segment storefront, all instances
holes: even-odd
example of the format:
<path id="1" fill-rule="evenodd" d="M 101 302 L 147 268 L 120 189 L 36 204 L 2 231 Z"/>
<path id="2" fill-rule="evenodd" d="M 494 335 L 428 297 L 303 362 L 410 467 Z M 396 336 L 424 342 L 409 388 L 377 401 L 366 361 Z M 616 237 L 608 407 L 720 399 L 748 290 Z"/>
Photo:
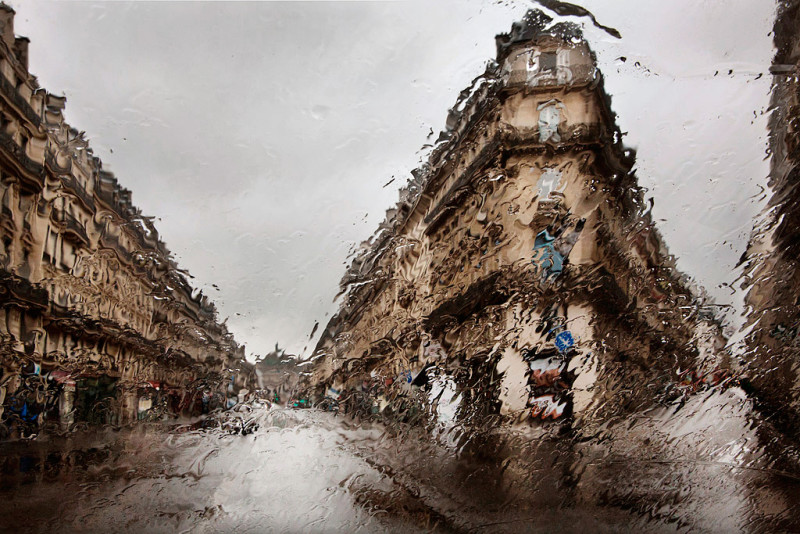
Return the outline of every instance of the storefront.
<path id="1" fill-rule="evenodd" d="M 76 387 L 74 405 L 75 422 L 85 422 L 91 425 L 119 424 L 119 414 L 117 408 L 117 379 L 106 375 L 98 375 L 96 376 L 81 376 L 74 381 Z"/>

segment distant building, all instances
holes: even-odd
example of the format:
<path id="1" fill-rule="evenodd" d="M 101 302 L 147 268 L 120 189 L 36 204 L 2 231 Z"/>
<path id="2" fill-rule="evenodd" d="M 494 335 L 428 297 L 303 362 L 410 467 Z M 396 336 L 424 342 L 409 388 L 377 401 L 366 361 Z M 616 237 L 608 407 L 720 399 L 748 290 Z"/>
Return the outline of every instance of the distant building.
<path id="1" fill-rule="evenodd" d="M 202 407 L 203 397 L 239 388 L 252 379 L 252 371 L 243 360 L 243 349 L 218 320 L 213 303 L 191 288 L 152 224 L 131 202 L 131 192 L 121 187 L 112 174 L 104 170 L 81 132 L 67 125 L 62 114 L 66 99 L 46 92 L 28 71 L 28 39 L 13 35 L 14 10 L 0 3 L 0 395 L 2 420 L 10 426 L 28 424 L 34 428 L 53 420 L 67 427 L 76 422 L 123 423 L 145 415 L 156 403 L 169 404 L 173 410 L 189 412 Z"/>
<path id="2" fill-rule="evenodd" d="M 263 357 L 258 359 L 254 367 L 261 396 L 272 402 L 284 404 L 291 400 L 297 392 L 303 370 L 303 366 L 294 355 L 288 355 L 276 345 L 275 350 Z"/>
<path id="3" fill-rule="evenodd" d="M 377 411 L 408 411 L 412 399 L 443 407 L 444 397 L 462 421 L 499 414 L 528 421 L 581 420 L 585 426 L 722 379 L 724 338 L 704 302 L 679 274 L 650 218 L 648 206 L 632 172 L 634 153 L 623 147 L 593 54 L 575 24 L 553 22 L 541 12 L 532 11 L 507 34 L 497 36 L 497 61 L 463 95 L 448 117 L 447 130 L 425 166 L 416 172 L 375 236 L 353 262 L 341 283 L 345 298 L 337 315 L 328 323 L 317 346 L 314 373 L 309 385 L 320 397 L 331 392 Z"/>

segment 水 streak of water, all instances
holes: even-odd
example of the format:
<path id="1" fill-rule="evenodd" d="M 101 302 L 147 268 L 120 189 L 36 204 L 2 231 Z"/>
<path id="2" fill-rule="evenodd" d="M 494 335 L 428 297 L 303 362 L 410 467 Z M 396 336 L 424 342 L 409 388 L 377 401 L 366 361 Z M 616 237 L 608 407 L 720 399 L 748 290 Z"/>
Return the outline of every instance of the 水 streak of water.
<path id="1" fill-rule="evenodd" d="M 796 119 L 800 108 L 800 1 L 790 0 L 759 16 L 764 0 L 723 16 L 716 6 L 636 4 L 637 11 L 588 0 L 586 6 L 541 0 L 536 8 L 487 4 L 472 27 L 472 12 L 431 5 L 409 32 L 414 5 L 143 4 L 95 6 L 83 22 L 114 28 L 114 38 L 90 32 L 102 46 L 142 34 L 128 85 L 117 83 L 124 119 L 150 128 L 129 172 L 165 220 L 143 215 L 127 190 L 96 155 L 87 134 L 66 122 L 65 98 L 45 91 L 28 69 L 28 39 L 14 35 L 14 10 L 0 2 L 0 530 L 14 532 L 764 532 L 800 530 L 800 370 L 800 289 Z M 387 84 L 418 48 L 432 54 L 437 86 L 465 82 L 439 134 L 422 118 L 426 141 L 418 167 L 386 172 L 385 162 L 417 149 L 385 139 L 410 116 L 418 129 L 411 92 L 444 110 L 427 77 Z M 424 32 L 441 18 L 459 31 L 504 22 L 487 52 L 466 53 L 464 45 L 424 47 Z M 350 176 L 369 176 L 370 187 L 400 193 L 371 238 L 355 246 L 346 230 L 383 200 L 361 201 Z M 196 280 L 171 256 L 155 223 L 184 245 Z M 349 247 L 337 302 L 322 307 Z M 300 357 L 263 341 L 280 333 Z M 154 86 L 170 113 L 146 107 Z M 232 332 L 208 294 L 231 310 Z M 165 69 L 166 60 L 189 52 L 192 58 Z M 241 343 L 246 340 L 269 354 L 256 358 Z M 317 314 L 304 313 L 312 292 Z M 209 282 L 215 269 L 225 272 L 219 284 Z M 302 30 L 286 23 L 303 13 Z M 135 128 L 115 137 L 143 137 Z"/>

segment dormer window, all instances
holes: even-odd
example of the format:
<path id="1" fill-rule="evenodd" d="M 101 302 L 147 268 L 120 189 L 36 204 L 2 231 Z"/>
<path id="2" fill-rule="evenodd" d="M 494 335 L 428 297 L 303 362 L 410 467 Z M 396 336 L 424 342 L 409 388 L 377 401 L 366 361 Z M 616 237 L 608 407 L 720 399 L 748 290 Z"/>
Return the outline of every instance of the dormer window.
<path id="1" fill-rule="evenodd" d="M 540 72 L 544 73 L 547 72 L 555 72 L 557 65 L 557 55 L 555 51 L 551 52 L 543 52 L 540 54 L 539 61 Z"/>

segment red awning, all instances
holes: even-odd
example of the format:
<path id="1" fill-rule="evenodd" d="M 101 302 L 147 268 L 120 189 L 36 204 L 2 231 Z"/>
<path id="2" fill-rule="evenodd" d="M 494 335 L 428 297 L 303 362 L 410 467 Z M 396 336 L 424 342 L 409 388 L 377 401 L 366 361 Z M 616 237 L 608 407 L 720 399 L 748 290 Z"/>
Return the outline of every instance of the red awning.
<path id="1" fill-rule="evenodd" d="M 71 374 L 69 372 L 59 369 L 51 371 L 50 377 L 55 380 L 59 383 L 63 383 L 71 378 Z"/>

